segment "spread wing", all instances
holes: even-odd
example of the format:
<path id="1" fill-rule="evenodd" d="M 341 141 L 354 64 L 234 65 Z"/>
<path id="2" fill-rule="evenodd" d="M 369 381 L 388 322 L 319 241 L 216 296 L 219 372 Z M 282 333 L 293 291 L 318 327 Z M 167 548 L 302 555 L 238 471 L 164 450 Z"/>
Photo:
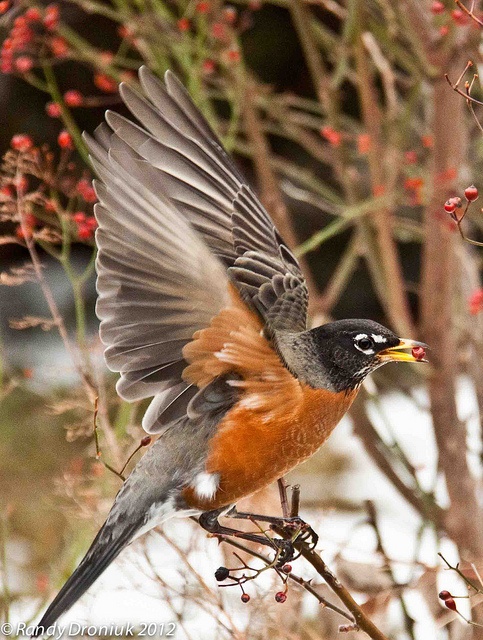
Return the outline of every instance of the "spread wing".
<path id="1" fill-rule="evenodd" d="M 194 334 L 207 327 L 220 312 L 230 306 L 229 282 L 234 283 L 245 301 L 257 313 L 261 323 L 270 329 L 304 330 L 306 326 L 307 292 L 304 280 L 294 256 L 283 243 L 271 220 L 178 80 L 168 72 L 165 86 L 144 68 L 139 73 L 146 98 L 123 85 L 121 92 L 126 105 L 141 123 L 142 127 L 112 112 L 106 114 L 107 124 L 97 130 L 95 140 L 86 136 L 94 167 L 100 179 L 95 184 L 99 200 L 95 210 L 99 225 L 96 237 L 99 249 L 97 262 L 98 292 L 97 314 L 101 321 L 101 339 L 107 346 L 105 355 L 108 366 L 121 374 L 117 387 L 120 396 L 130 401 L 154 396 L 142 422 L 145 430 L 156 433 L 185 413 L 200 386 L 182 373 L 190 361 L 184 358 L 184 349 L 193 339 Z"/>
<path id="2" fill-rule="evenodd" d="M 157 170 L 157 178 L 161 191 L 189 221 L 219 259 L 223 261 L 244 299 L 256 310 L 272 330 L 306 330 L 308 294 L 305 281 L 295 257 L 283 242 L 271 219 L 204 118 L 195 106 L 184 88 L 172 73 L 167 72 L 164 86 L 146 67 L 142 67 L 139 74 L 145 98 L 126 85 L 121 85 L 121 95 L 128 108 L 143 126 L 138 126 L 120 115 L 110 112 L 106 114 L 107 121 L 116 135 L 112 144 L 122 152 L 126 145 Z"/>
<path id="3" fill-rule="evenodd" d="M 155 396 L 144 417 L 143 425 L 149 432 L 155 432 L 183 413 L 198 389 L 182 379 L 181 374 L 187 364 L 181 351 L 192 339 L 195 332 L 204 328 L 229 303 L 228 280 L 225 269 L 185 219 L 164 196 L 157 182 L 156 170 L 147 163 L 140 160 L 127 147 L 122 154 L 109 149 L 112 138 L 106 128 L 97 131 L 97 141 L 87 138 L 94 167 L 101 181 L 95 183 L 99 203 L 94 207 L 99 226 L 95 236 L 99 250 L 97 261 L 97 280 L 98 298 L 96 312 L 101 321 L 100 336 L 106 346 L 105 357 L 110 369 L 122 373 L 116 388 L 120 396 L 130 401 Z"/>

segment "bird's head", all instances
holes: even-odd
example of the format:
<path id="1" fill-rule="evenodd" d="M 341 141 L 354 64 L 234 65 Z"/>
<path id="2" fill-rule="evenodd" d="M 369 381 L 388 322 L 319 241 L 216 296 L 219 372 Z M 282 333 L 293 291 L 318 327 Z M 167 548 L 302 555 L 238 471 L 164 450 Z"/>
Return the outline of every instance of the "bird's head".
<path id="1" fill-rule="evenodd" d="M 408 362 L 426 362 L 424 350 L 428 347 L 424 343 L 401 338 L 385 327 L 371 320 L 357 319 L 349 319 L 332 322 L 299 334 L 278 334 L 276 340 L 278 349 L 289 369 L 297 376 L 315 388 L 326 388 L 336 391 L 350 390 L 359 386 L 366 376 L 381 366 L 391 361 Z"/>

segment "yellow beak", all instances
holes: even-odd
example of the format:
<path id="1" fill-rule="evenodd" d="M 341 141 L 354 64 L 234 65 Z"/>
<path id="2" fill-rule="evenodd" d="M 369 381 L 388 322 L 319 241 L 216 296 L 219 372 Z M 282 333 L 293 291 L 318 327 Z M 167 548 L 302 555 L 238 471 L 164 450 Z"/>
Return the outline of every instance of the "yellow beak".
<path id="1" fill-rule="evenodd" d="M 425 349 L 429 348 L 427 344 L 408 339 L 400 339 L 399 344 L 395 346 L 379 352 L 379 357 L 381 361 L 393 361 L 416 362 L 421 362 L 426 363 L 429 361 L 424 357 L 420 359 L 416 358 L 411 352 L 409 353 L 404 352 L 403 350 L 413 349 L 417 347 Z"/>

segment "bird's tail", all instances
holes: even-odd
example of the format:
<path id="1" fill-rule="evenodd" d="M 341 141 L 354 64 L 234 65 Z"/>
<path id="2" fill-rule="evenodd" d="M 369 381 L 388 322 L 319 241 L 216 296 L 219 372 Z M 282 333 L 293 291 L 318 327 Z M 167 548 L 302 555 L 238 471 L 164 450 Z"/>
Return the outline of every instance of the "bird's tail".
<path id="1" fill-rule="evenodd" d="M 107 522 L 100 530 L 82 561 L 75 571 L 67 581 L 51 604 L 38 624 L 32 637 L 38 637 L 44 635 L 49 627 L 55 623 L 57 619 L 77 601 L 97 579 L 126 546 L 132 541 L 136 533 L 142 525 L 142 521 L 126 527 L 114 537 L 111 528 Z"/>

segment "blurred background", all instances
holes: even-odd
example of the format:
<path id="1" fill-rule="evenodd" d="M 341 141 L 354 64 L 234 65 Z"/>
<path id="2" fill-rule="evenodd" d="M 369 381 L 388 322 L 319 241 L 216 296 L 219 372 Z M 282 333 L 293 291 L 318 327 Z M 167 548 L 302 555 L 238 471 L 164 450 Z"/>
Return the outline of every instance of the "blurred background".
<path id="1" fill-rule="evenodd" d="M 338 318 L 368 317 L 388 325 L 399 335 L 425 341 L 431 346 L 429 367 L 389 365 L 367 382 L 355 406 L 322 450 L 287 479 L 302 484 L 302 515 L 317 529 L 324 558 L 386 636 L 395 640 L 483 638 L 480 569 L 483 556 L 481 453 L 483 291 L 480 287 L 482 215 L 472 184 L 479 188 L 483 153 L 479 78 L 482 9 L 479 2 L 400 0 L 294 0 L 254 1 L 74 0 L 57 4 L 0 1 L 0 80 L 2 165 L 0 183 L 0 620 L 33 620 L 78 563 L 110 507 L 121 482 L 103 463 L 119 470 L 140 442 L 143 406 L 126 405 L 114 393 L 115 378 L 104 366 L 94 310 L 95 299 L 93 191 L 82 131 L 94 131 L 107 107 L 126 113 L 116 90 L 121 80 L 137 85 L 136 70 L 143 62 L 161 77 L 168 67 L 178 75 L 255 188 L 287 242 L 295 249 L 309 282 L 312 324 Z M 219 589 L 212 575 L 220 563 L 239 566 L 231 551 L 210 541 L 191 523 L 174 524 L 130 549 L 70 614 L 70 619 L 92 622 L 176 622 L 176 638 L 332 638 L 346 620 L 292 584 L 285 604 L 275 603 L 277 576 L 261 576 L 246 587 L 252 602 L 242 605 L 238 588 Z M 271 488 L 244 505 L 256 512 L 280 513 L 277 490 Z M 312 569 L 298 561 L 293 571 L 314 583 L 320 593 L 341 606 Z M 464 598 L 446 602 L 437 596 L 442 589 Z M 101 456 L 96 455 L 95 416 Z"/>

